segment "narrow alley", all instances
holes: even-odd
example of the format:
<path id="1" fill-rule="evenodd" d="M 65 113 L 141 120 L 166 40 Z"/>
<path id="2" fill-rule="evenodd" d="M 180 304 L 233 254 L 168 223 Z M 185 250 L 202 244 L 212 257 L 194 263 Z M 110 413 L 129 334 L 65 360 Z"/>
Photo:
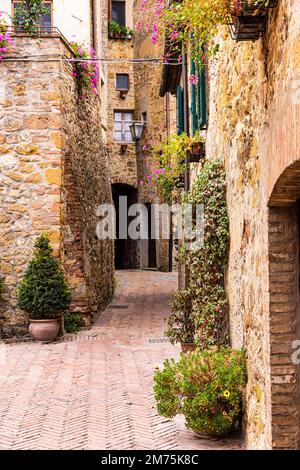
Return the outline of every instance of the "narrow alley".
<path id="1" fill-rule="evenodd" d="M 240 449 L 239 437 L 223 440 L 202 440 L 185 428 L 183 419 L 179 418 L 169 421 L 157 415 L 153 393 L 152 377 L 155 367 L 160 366 L 166 357 L 179 357 L 179 346 L 173 347 L 164 336 L 164 320 L 169 314 L 169 293 L 177 287 L 177 275 L 148 271 L 119 271 L 119 285 L 114 299 L 91 330 L 83 331 L 74 337 L 66 337 L 64 342 L 45 345 L 36 343 L 13 344 L 6 347 L 6 366 L 0 369 L 0 386 L 4 399 L 0 404 L 0 449 L 29 449 L 34 450 L 121 449 Z"/>

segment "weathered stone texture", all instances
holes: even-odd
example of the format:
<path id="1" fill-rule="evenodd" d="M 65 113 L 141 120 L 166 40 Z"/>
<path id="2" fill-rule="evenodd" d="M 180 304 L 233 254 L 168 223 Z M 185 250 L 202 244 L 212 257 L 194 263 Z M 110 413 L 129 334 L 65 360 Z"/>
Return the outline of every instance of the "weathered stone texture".
<path id="1" fill-rule="evenodd" d="M 48 232 L 56 255 L 61 255 L 66 263 L 73 263 L 73 268 L 65 269 L 72 286 L 77 282 L 77 289 L 73 290 L 73 309 L 78 310 L 84 305 L 84 311 L 91 313 L 96 305 L 100 308 L 111 295 L 113 280 L 112 264 L 113 260 L 112 248 L 101 244 L 95 238 L 96 223 L 95 216 L 96 206 L 104 200 L 111 201 L 109 178 L 99 130 L 99 103 L 83 103 L 77 100 L 77 92 L 72 75 L 60 66 L 60 62 L 11 61 L 1 63 L 0 99 L 7 104 L 0 111 L 0 198 L 1 202 L 0 235 L 0 273 L 4 275 L 5 287 L 1 309 L 2 323 L 6 324 L 4 331 L 24 332 L 27 318 L 17 307 L 17 297 L 16 288 L 31 257 L 34 239 L 43 231 Z M 12 53 L 18 57 L 43 55 L 50 59 L 59 56 L 71 56 L 68 47 L 57 37 L 36 40 L 26 37 L 15 37 Z M 69 213 L 78 218 L 79 230 L 85 233 L 79 251 L 74 254 L 78 246 L 72 245 L 73 227 L 68 219 Z M 70 194 L 68 186 L 70 177 L 75 183 L 74 196 Z M 91 281 L 98 284 L 92 296 L 90 287 Z M 87 295 L 79 301 L 77 294 L 78 289 Z M 86 202 L 88 196 L 90 200 L 82 212 L 82 204 Z M 63 150 L 68 142 L 67 151 Z M 78 167 L 74 170 L 75 161 Z"/>
<path id="2" fill-rule="evenodd" d="M 287 422 L 273 405 L 285 392 L 286 402 L 295 400 L 294 379 L 296 371 L 291 361 L 291 342 L 295 335 L 295 322 L 296 294 L 292 287 L 297 271 L 295 256 L 295 248 L 298 242 L 293 234 L 291 218 L 285 222 L 282 218 L 283 210 L 278 215 L 278 223 L 270 222 L 269 218 L 277 214 L 269 211 L 268 206 L 287 206 L 300 197 L 298 178 L 299 142 L 300 116 L 299 81 L 299 61 L 300 5 L 298 1 L 282 0 L 276 9 L 270 12 L 267 30 L 262 39 L 254 43 L 237 43 L 232 41 L 225 29 L 220 33 L 220 50 L 217 60 L 212 60 L 209 69 L 209 85 L 210 111 L 207 141 L 207 153 L 209 158 L 224 157 L 227 171 L 228 199 L 231 238 L 228 282 L 231 340 L 234 347 L 246 346 L 247 350 L 249 379 L 247 390 L 245 426 L 247 448 L 296 447 L 299 428 L 295 414 L 292 410 Z M 283 370 L 277 375 L 274 370 L 274 361 L 291 368 Z M 276 388 L 277 380 L 285 385 L 284 391 Z"/>

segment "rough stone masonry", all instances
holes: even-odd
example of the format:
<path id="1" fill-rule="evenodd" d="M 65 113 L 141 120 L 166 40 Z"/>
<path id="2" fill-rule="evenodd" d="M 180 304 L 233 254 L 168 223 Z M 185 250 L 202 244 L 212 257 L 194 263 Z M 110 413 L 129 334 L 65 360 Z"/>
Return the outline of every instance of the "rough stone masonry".
<path id="1" fill-rule="evenodd" d="M 299 326 L 299 229 L 297 225 L 296 202 L 300 197 L 299 171 L 300 163 L 299 139 L 300 121 L 300 6 L 299 0 L 283 0 L 270 13 L 266 32 L 261 39 L 255 42 L 233 42 L 226 29 L 220 34 L 220 50 L 217 60 L 211 62 L 209 72 L 209 89 L 210 111 L 207 141 L 207 154 L 209 158 L 224 157 L 227 176 L 227 196 L 231 242 L 227 285 L 230 307 L 230 327 L 232 346 L 238 348 L 243 346 L 247 349 L 248 363 L 248 380 L 245 415 L 246 445 L 251 449 L 289 448 L 294 449 L 300 446 L 299 365 L 292 364 L 292 350 L 293 340 L 300 339 Z"/>
<path id="2" fill-rule="evenodd" d="M 6 61 L 1 62 L 0 93 L 0 198 L 1 203 L 0 224 L 0 275 L 4 277 L 5 288 L 1 304 L 0 323 L 2 336 L 21 335 L 26 331 L 27 317 L 17 307 L 17 286 L 31 257 L 34 240 L 41 232 L 48 232 L 55 254 L 60 257 L 72 290 L 72 310 L 84 313 L 88 324 L 94 313 L 101 311 L 112 295 L 114 270 L 113 245 L 111 241 L 99 241 L 96 236 L 96 209 L 99 204 L 111 202 L 110 176 L 107 157 L 101 136 L 100 102 L 97 97 L 84 101 L 79 97 L 76 82 L 72 75 L 72 65 L 59 59 L 72 56 L 69 47 L 59 36 L 36 39 L 18 35 L 14 40 L 14 45 L 6 56 L 16 58 L 39 56 L 43 61 L 30 60 Z M 55 58 L 60 60 L 47 61 Z"/>

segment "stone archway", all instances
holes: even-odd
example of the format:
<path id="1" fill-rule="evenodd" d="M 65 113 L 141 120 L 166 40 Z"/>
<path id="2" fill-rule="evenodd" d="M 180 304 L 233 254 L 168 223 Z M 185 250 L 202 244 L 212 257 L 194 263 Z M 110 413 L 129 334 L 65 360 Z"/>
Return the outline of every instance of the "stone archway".
<path id="1" fill-rule="evenodd" d="M 300 161 L 297 161 L 284 170 L 274 186 L 269 202 L 269 224 L 268 228 L 269 244 L 269 285 L 270 307 L 270 355 L 271 377 L 272 439 L 273 448 L 281 448 L 298 449 L 300 445 L 300 429 L 299 425 L 300 407 L 300 381 L 299 366 L 293 359 L 293 351 L 294 341 L 300 340 L 300 275 L 299 271 L 300 235 Z"/>

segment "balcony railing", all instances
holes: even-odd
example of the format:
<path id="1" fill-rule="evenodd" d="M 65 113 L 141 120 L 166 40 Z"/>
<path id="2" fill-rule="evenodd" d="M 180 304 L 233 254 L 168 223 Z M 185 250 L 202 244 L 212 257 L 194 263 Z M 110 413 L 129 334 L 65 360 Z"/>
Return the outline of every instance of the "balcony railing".
<path id="1" fill-rule="evenodd" d="M 59 37 L 70 51 L 70 52 L 74 53 L 70 43 L 60 30 L 56 27 L 39 27 L 39 30 L 37 34 L 32 37 L 36 38 L 51 37 Z M 8 26 L 7 31 L 11 36 L 18 37 L 30 37 L 31 35 L 20 27 L 10 26 Z"/>
<path id="2" fill-rule="evenodd" d="M 266 29 L 267 15 L 269 9 L 275 8 L 278 4 L 278 0 L 237 0 L 232 3 L 229 16 L 230 18 L 229 26 L 232 38 L 237 41 L 254 41 L 260 38 Z"/>

